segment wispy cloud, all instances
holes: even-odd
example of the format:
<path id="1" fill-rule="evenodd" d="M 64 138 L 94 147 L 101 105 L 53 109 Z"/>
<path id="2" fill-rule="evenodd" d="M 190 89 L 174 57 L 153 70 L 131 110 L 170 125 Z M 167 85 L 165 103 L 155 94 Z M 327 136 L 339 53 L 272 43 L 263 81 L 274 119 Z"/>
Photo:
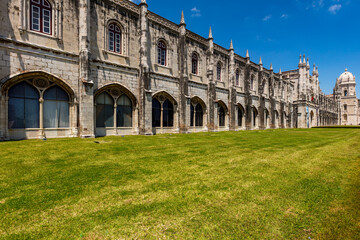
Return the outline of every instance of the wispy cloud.
<path id="1" fill-rule="evenodd" d="M 272 17 L 271 13 L 270 15 L 265 16 L 265 17 L 261 20 L 265 22 L 270 20 Z"/>
<path id="2" fill-rule="evenodd" d="M 333 14 L 337 14 L 337 12 L 339 12 L 342 7 L 342 5 L 340 4 L 333 4 L 335 5 L 331 5 L 328 10 L 329 12 Z"/>
<path id="3" fill-rule="evenodd" d="M 201 17 L 201 10 L 197 9 L 196 5 L 195 7 L 191 9 L 192 14 L 191 17 Z"/>
<path id="4" fill-rule="evenodd" d="M 288 15 L 286 14 L 282 14 L 280 18 L 283 19 L 287 19 L 288 17 Z"/>

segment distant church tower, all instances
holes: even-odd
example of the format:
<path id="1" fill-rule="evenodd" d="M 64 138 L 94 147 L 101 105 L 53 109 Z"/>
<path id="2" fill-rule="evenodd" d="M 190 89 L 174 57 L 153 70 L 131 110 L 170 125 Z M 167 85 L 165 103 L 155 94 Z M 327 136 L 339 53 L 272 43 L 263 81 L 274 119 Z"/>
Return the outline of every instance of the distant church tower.
<path id="1" fill-rule="evenodd" d="M 356 87 L 355 76 L 345 68 L 345 72 L 341 74 L 336 83 L 334 90 L 334 95 L 339 104 L 340 110 L 339 115 L 340 113 L 340 125 L 359 125 L 359 102 L 356 96 Z"/>

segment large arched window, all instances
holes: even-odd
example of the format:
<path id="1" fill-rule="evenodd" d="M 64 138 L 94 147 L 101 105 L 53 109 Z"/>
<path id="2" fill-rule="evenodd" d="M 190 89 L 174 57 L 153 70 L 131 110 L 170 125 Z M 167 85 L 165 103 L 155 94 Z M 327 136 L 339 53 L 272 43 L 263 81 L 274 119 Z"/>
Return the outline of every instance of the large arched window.
<path id="1" fill-rule="evenodd" d="M 257 121 L 256 123 L 258 113 L 255 107 L 253 109 L 253 126 L 256 127 Z"/>
<path id="2" fill-rule="evenodd" d="M 30 28 L 31 30 L 51 35 L 52 33 L 52 7 L 48 0 L 30 0 Z"/>
<path id="3" fill-rule="evenodd" d="M 243 126 L 243 122 L 244 110 L 240 105 L 238 108 L 238 126 L 241 127 Z"/>
<path id="4" fill-rule="evenodd" d="M 173 120 L 174 114 L 173 109 L 173 105 L 167 98 L 163 104 L 163 127 L 173 127 Z"/>
<path id="5" fill-rule="evenodd" d="M 15 85 L 9 90 L 8 94 L 9 98 L 8 105 L 8 125 L 9 129 L 39 128 L 39 92 L 32 86 L 24 81 Z"/>
<path id="6" fill-rule="evenodd" d="M 157 98 L 153 98 L 152 103 L 152 126 L 155 127 L 173 127 L 174 123 L 174 106 L 172 102 L 168 99 L 162 99 L 160 102 Z M 163 97 L 162 95 L 161 98 Z"/>
<path id="7" fill-rule="evenodd" d="M 158 100 L 154 98 L 152 101 L 152 126 L 155 127 L 161 127 L 161 104 Z"/>
<path id="8" fill-rule="evenodd" d="M 193 53 L 192 56 L 192 74 L 198 74 L 198 55 L 195 53 Z"/>
<path id="9" fill-rule="evenodd" d="M 117 123 L 116 126 L 119 127 L 132 127 L 132 103 L 130 99 L 124 94 L 122 96 L 118 98 L 117 103 L 117 120 L 116 118 Z"/>
<path id="10" fill-rule="evenodd" d="M 58 86 L 53 86 L 45 91 L 44 96 L 44 108 L 43 112 L 44 120 L 44 128 L 65 128 L 69 127 L 69 98 L 67 93 L 62 89 Z"/>
<path id="11" fill-rule="evenodd" d="M 203 126 L 203 108 L 200 103 L 196 103 L 194 104 L 190 104 L 190 125 L 194 127 L 199 127 Z"/>
<path id="12" fill-rule="evenodd" d="M 217 65 L 216 71 L 217 81 L 222 81 L 222 76 L 221 78 L 222 70 L 221 65 L 219 62 Z"/>
<path id="13" fill-rule="evenodd" d="M 160 40 L 158 43 L 158 64 L 164 66 L 168 65 L 167 64 L 166 58 L 167 56 L 167 47 L 164 41 Z"/>
<path id="14" fill-rule="evenodd" d="M 225 117 L 226 113 L 225 112 L 225 108 L 221 105 L 220 104 L 219 111 L 219 125 L 220 127 L 224 127 L 225 125 Z"/>
<path id="15" fill-rule="evenodd" d="M 118 24 L 114 23 L 110 23 L 108 27 L 108 38 L 109 44 L 108 49 L 109 51 L 121 54 L 122 52 L 122 46 L 121 48 L 122 40 L 122 35 L 121 30 Z"/>
<path id="16" fill-rule="evenodd" d="M 112 97 L 107 93 L 103 91 L 96 99 L 96 127 L 114 127 L 114 101 Z"/>
<path id="17" fill-rule="evenodd" d="M 240 72 L 238 68 L 236 71 L 235 79 L 236 83 L 235 81 L 236 86 L 239 86 L 240 84 L 240 80 L 239 82 L 240 76 Z"/>

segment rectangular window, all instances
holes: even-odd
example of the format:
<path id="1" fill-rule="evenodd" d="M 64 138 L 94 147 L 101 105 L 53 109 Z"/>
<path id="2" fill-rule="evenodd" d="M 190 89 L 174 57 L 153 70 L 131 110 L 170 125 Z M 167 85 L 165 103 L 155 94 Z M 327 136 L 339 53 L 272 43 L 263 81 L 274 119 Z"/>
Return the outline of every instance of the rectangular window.
<path id="1" fill-rule="evenodd" d="M 51 17 L 51 12 L 49 10 L 43 9 L 43 32 L 49 34 L 51 34 L 51 25 L 50 27 L 51 21 L 50 22 Z"/>
<path id="2" fill-rule="evenodd" d="M 113 32 L 109 32 L 109 49 L 110 51 L 114 51 L 114 33 Z"/>
<path id="3" fill-rule="evenodd" d="M 116 52 L 120 53 L 120 34 L 116 34 L 116 39 L 115 37 L 116 41 Z"/>
<path id="4" fill-rule="evenodd" d="M 35 6 L 32 6 L 32 30 L 40 31 L 40 8 Z"/>

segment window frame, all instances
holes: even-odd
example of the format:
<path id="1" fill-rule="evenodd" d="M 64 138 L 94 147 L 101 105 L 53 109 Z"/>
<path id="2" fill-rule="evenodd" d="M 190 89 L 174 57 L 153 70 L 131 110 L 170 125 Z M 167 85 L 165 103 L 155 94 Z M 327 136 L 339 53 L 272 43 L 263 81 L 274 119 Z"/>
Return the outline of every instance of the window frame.
<path id="1" fill-rule="evenodd" d="M 167 51 L 168 49 L 167 45 L 165 41 L 161 39 L 161 40 L 158 41 L 157 46 L 157 64 L 162 66 L 166 66 L 168 65 L 167 56 Z"/>
<path id="2" fill-rule="evenodd" d="M 30 21 L 30 30 L 32 31 L 51 36 L 53 35 L 53 8 L 51 2 L 48 0 L 38 0 L 36 3 L 36 0 L 30 0 L 29 7 L 30 15 L 29 13 Z M 34 18 L 33 17 L 34 13 L 33 8 L 37 8 L 39 16 L 38 17 L 38 29 L 33 28 L 33 22 Z M 43 29 L 45 29 L 45 18 L 44 20 L 45 15 L 45 11 L 49 13 L 49 19 L 48 24 L 49 32 L 47 32 Z M 47 7 L 45 4 L 46 2 L 48 5 Z"/>
<path id="3" fill-rule="evenodd" d="M 191 68 L 192 74 L 197 75 L 199 74 L 199 57 L 197 53 L 195 52 L 193 52 L 191 58 Z"/>
<path id="4" fill-rule="evenodd" d="M 122 55 L 124 51 L 123 50 L 123 32 L 122 28 L 120 24 L 114 21 L 112 21 L 108 24 L 107 29 L 107 50 L 112 53 Z M 113 39 L 111 44 L 110 40 L 111 42 L 111 36 L 110 38 L 111 33 L 113 34 Z M 117 41 L 119 41 L 118 44 L 119 50 L 117 50 Z M 113 29 L 111 29 L 111 26 L 113 26 Z M 117 30 L 116 28 L 118 28 L 118 32 Z M 112 47 L 113 49 L 110 48 Z"/>
<path id="5" fill-rule="evenodd" d="M 216 68 L 216 80 L 222 82 L 222 64 L 219 62 L 218 61 Z"/>

